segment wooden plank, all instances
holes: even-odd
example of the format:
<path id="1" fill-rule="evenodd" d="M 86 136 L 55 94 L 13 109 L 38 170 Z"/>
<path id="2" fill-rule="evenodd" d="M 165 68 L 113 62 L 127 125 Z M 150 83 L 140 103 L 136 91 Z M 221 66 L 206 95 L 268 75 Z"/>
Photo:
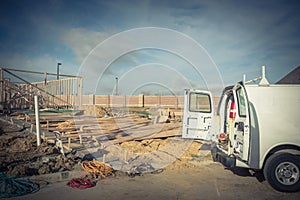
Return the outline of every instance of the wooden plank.
<path id="1" fill-rule="evenodd" d="M 149 139 L 159 139 L 171 137 L 181 136 L 182 135 L 181 131 L 175 130 L 177 131 L 171 130 L 173 131 L 166 131 L 154 134 L 154 135 L 149 136 L 140 138 L 136 138 L 135 141 L 139 141 Z"/>
<path id="2" fill-rule="evenodd" d="M 145 136 L 140 137 L 128 136 L 123 137 L 111 140 L 112 144 L 119 144 L 124 142 L 135 141 L 139 141 L 149 139 L 160 139 L 170 137 L 181 136 L 181 132 L 177 130 L 172 130 L 168 131 L 165 131 L 153 134 L 153 135 L 148 136 L 144 137 Z"/>
<path id="3" fill-rule="evenodd" d="M 75 131 L 78 129 L 75 127 L 64 127 L 66 128 L 51 127 L 48 128 L 46 127 L 47 128 L 43 127 L 40 129 L 49 131 L 54 132 L 54 131 L 63 132 Z"/>

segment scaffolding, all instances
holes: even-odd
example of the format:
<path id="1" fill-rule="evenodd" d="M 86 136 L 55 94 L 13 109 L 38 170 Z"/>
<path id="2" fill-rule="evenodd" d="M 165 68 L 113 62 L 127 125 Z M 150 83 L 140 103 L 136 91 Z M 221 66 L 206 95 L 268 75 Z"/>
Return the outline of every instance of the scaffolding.
<path id="1" fill-rule="evenodd" d="M 0 110 L 5 111 L 11 112 L 13 110 L 17 110 L 32 109 L 34 106 L 34 96 L 38 95 L 40 100 L 39 104 L 40 108 L 67 109 L 75 109 L 81 106 L 82 102 L 82 77 L 78 76 L 67 75 L 61 74 L 58 75 L 53 73 L 32 71 L 15 69 L 4 68 L 0 68 Z M 30 82 L 26 80 L 26 75 L 33 74 L 43 75 L 43 81 L 37 82 Z M 57 79 L 59 80 L 48 80 L 49 76 L 58 76 Z M 22 76 L 16 73 L 19 73 L 26 73 Z M 17 81 L 12 81 L 12 78 Z M 59 79 L 60 76 L 63 79 Z"/>

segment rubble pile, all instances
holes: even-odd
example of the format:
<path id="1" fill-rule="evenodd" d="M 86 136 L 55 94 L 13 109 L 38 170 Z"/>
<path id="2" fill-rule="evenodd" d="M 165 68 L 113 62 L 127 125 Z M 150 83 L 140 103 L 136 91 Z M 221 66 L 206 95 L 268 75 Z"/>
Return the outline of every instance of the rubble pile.
<path id="1" fill-rule="evenodd" d="M 37 146 L 36 140 L 36 136 L 31 133 L 22 131 L 13 126 L 8 125 L 1 122 L 0 130 L 0 171 L 4 173 L 9 176 L 28 176 L 52 173 L 61 171 L 72 170 L 77 163 L 79 162 L 80 158 L 76 154 L 71 152 L 64 157 L 60 152 L 59 148 L 56 146 L 55 141 L 43 141 L 40 146 Z"/>

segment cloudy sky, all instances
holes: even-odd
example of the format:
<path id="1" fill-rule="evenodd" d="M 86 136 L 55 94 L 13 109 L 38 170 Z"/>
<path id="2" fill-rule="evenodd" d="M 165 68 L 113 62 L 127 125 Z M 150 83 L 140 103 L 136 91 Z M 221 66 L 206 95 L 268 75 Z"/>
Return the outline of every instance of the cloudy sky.
<path id="1" fill-rule="evenodd" d="M 0 66 L 6 68 L 12 68 L 56 73 L 56 66 L 58 62 L 62 63 L 60 73 L 84 76 L 84 94 L 110 94 L 115 93 L 116 77 L 118 77 L 118 93 L 128 95 L 143 92 L 151 94 L 163 94 L 167 93 L 178 94 L 185 88 L 208 89 L 218 93 L 220 88 L 225 85 L 233 84 L 241 80 L 243 73 L 250 79 L 260 76 L 261 65 L 266 65 L 268 82 L 274 83 L 296 67 L 300 65 L 300 38 L 299 33 L 300 25 L 300 3 L 296 0 L 282 1 L 278 0 L 252 1 L 224 0 L 187 0 L 183 1 L 163 0 L 143 1 L 139 0 L 125 1 L 117 0 L 103 1 L 89 0 L 85 1 L 65 0 L 40 1 L 36 0 L 1 0 L 0 13 Z M 24 75 L 28 81 L 42 81 L 43 77 Z"/>

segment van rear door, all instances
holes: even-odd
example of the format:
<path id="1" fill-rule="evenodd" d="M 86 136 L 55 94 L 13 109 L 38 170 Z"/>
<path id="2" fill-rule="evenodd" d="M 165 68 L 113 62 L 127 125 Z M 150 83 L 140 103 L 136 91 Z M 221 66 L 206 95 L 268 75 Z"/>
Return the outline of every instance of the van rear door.
<path id="1" fill-rule="evenodd" d="M 212 94 L 208 91 L 196 90 L 192 90 L 186 89 L 184 95 L 184 104 L 182 134 L 182 138 L 199 139 L 210 141 L 211 139 L 211 134 L 210 129 L 212 125 L 213 115 L 213 109 Z"/>
<path id="2" fill-rule="evenodd" d="M 250 130 L 250 122 L 249 109 L 248 100 L 245 88 L 244 88 L 243 84 L 240 83 L 235 85 L 233 89 L 235 105 L 237 105 L 236 110 L 231 112 L 238 112 L 230 116 L 234 118 L 233 131 L 233 154 L 234 154 L 239 158 L 244 161 L 248 161 L 249 152 Z"/>

